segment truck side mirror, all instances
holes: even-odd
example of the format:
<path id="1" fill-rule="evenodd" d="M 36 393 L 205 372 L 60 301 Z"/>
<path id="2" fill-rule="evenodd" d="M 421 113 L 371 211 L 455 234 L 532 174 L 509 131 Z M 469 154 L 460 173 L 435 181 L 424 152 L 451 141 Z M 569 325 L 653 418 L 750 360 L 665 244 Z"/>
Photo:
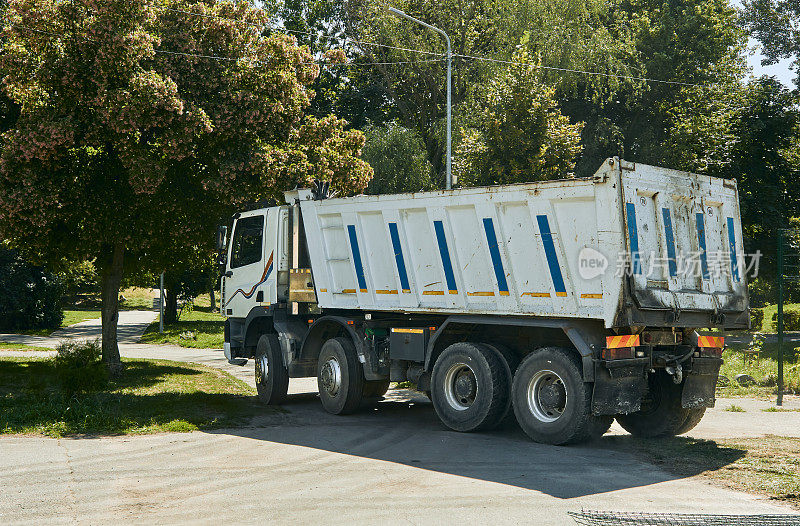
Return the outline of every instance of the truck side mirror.
<path id="1" fill-rule="evenodd" d="M 216 239 L 217 250 L 221 252 L 226 250 L 227 246 L 227 226 L 219 226 L 217 232 L 217 241 Z"/>

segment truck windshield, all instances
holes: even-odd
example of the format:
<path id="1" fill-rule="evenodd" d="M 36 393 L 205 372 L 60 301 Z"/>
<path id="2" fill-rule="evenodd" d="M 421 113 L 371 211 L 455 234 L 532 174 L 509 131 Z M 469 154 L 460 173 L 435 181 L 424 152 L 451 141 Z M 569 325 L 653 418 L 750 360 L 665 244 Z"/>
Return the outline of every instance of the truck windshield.
<path id="1" fill-rule="evenodd" d="M 231 259 L 230 265 L 232 269 L 248 265 L 259 262 L 262 257 L 262 243 L 264 220 L 264 215 L 258 215 L 239 219 L 236 224 L 235 230 L 232 242 Z"/>

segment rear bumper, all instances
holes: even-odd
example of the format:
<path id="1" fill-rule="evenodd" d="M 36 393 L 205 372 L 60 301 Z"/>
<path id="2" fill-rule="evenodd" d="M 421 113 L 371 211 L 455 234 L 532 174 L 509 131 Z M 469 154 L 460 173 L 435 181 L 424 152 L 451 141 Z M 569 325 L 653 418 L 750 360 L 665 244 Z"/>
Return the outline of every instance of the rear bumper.
<path id="1" fill-rule="evenodd" d="M 648 373 L 653 367 L 651 357 L 614 360 L 594 360 L 595 372 L 595 379 L 593 391 L 592 410 L 595 415 L 629 414 L 640 410 L 642 399 L 647 390 L 648 380 Z M 694 357 L 683 364 L 683 386 L 681 398 L 682 407 L 689 408 L 713 407 L 715 403 L 715 390 L 720 367 L 723 363 L 722 359 L 707 357 Z"/>
<path id="2" fill-rule="evenodd" d="M 669 308 L 656 309 L 652 308 L 641 308 L 634 305 L 627 305 L 619 311 L 613 325 L 617 327 L 645 326 L 652 327 L 672 327 L 681 328 L 714 327 L 721 328 L 725 330 L 750 329 L 750 318 L 748 309 L 729 311 L 724 310 L 716 315 L 713 311 L 696 311 L 684 310 L 677 312 Z"/>

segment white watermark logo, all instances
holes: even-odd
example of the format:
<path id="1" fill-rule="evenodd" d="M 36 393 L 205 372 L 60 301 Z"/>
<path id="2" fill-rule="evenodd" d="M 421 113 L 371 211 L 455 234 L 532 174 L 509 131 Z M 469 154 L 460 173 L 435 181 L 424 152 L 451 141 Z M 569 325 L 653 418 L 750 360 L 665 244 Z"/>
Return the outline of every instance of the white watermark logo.
<path id="1" fill-rule="evenodd" d="M 723 277 L 729 277 L 737 281 L 744 277 L 756 278 L 759 272 L 760 260 L 762 255 L 760 251 L 733 257 L 731 253 L 726 251 L 702 251 L 680 252 L 673 258 L 666 257 L 654 251 L 628 252 L 618 252 L 613 269 L 615 277 L 642 275 L 649 279 L 665 279 L 669 277 L 713 279 Z M 578 255 L 578 273 L 583 280 L 591 280 L 602 276 L 610 267 L 608 258 L 595 247 L 582 247 Z"/>
<path id="2" fill-rule="evenodd" d="M 586 280 L 590 280 L 602 275 L 608 267 L 609 262 L 605 255 L 591 247 L 583 247 L 579 253 L 578 258 L 578 270 L 580 277 Z"/>

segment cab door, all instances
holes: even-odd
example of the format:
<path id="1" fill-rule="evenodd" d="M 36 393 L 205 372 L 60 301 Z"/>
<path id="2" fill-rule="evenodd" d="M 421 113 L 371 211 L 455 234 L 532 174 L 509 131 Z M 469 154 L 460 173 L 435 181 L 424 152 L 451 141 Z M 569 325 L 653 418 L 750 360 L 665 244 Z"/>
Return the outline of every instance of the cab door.
<path id="1" fill-rule="evenodd" d="M 270 280 L 274 281 L 273 260 L 271 255 L 265 255 L 265 243 L 268 220 L 267 209 L 242 214 L 234 223 L 224 278 L 224 314 L 229 317 L 244 318 L 255 305 L 264 302 L 265 286 Z"/>

